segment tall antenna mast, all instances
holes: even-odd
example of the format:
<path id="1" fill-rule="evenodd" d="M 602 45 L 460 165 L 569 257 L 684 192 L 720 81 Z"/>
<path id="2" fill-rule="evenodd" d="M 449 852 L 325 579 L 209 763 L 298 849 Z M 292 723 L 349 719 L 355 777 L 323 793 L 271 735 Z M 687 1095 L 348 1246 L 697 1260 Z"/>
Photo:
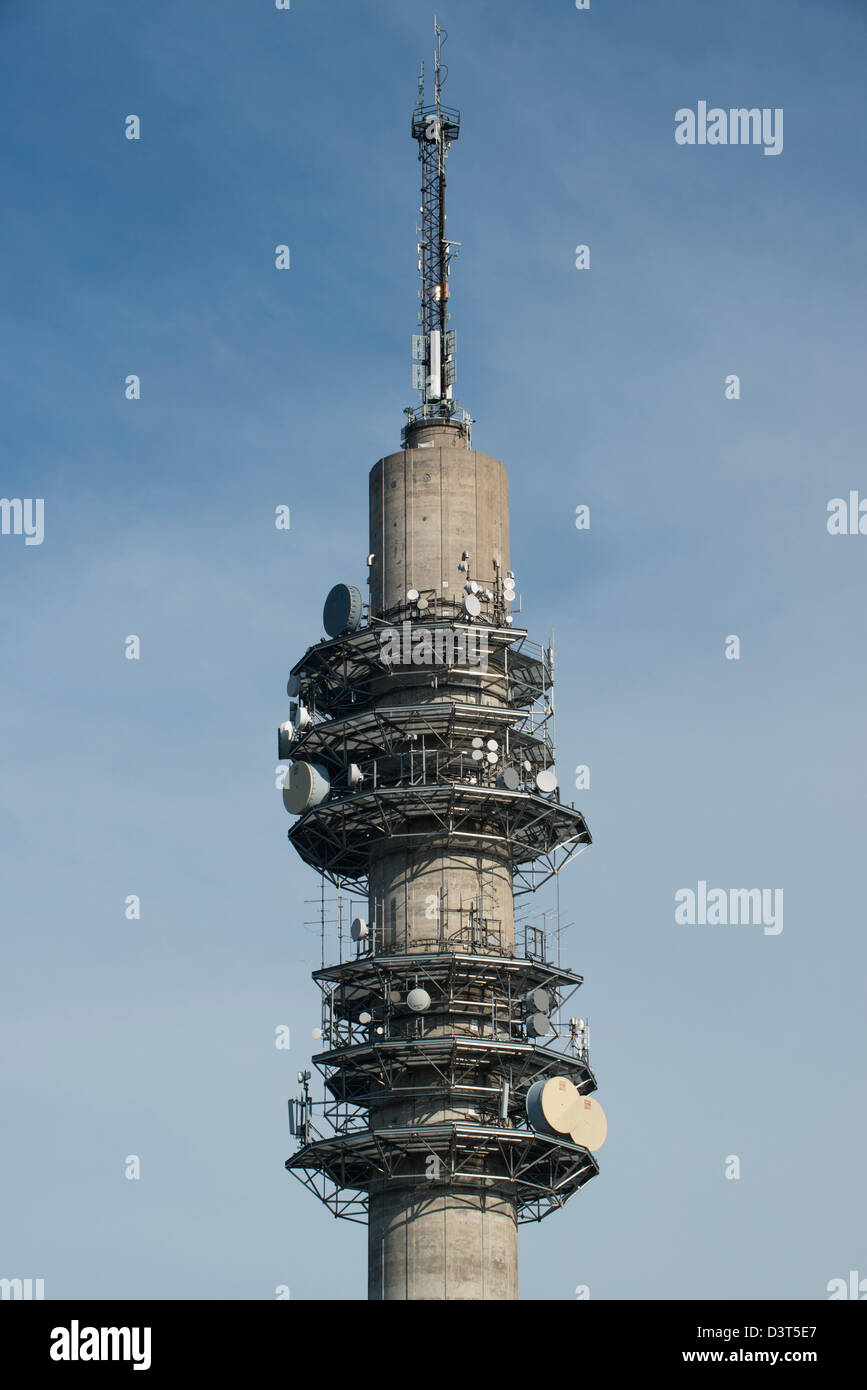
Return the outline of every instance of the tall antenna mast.
<path id="1" fill-rule="evenodd" d="M 446 164 L 450 144 L 458 138 L 460 130 L 460 111 L 443 105 L 441 93 L 449 70 L 442 63 L 442 47 L 448 35 L 435 21 L 435 101 L 426 105 L 424 95 L 424 64 L 420 71 L 418 101 L 412 118 L 412 136 L 418 143 L 421 172 L 421 198 L 418 230 L 419 316 L 420 333 L 413 336 L 413 384 L 420 393 L 420 406 L 405 411 L 411 422 L 435 417 L 450 419 L 459 410 L 454 395 L 456 334 L 448 329 L 449 271 L 450 263 L 460 244 L 447 239 L 445 206 Z"/>
<path id="2" fill-rule="evenodd" d="M 336 583 L 325 600 L 322 638 L 293 666 L 288 684 L 291 718 L 278 730 L 278 758 L 290 763 L 283 787 L 290 845 L 338 891 L 336 953 L 313 974 L 322 993 L 322 1042 L 313 1060 L 324 1081 L 324 1099 L 312 1101 L 303 1069 L 299 1145 L 285 1165 L 338 1216 L 368 1223 L 369 1296 L 372 1300 L 516 1300 L 518 1293 L 518 1223 L 553 1213 L 599 1171 L 594 1154 L 605 1133 L 582 1021 L 562 1023 L 562 1010 L 583 980 L 559 962 L 560 911 L 554 936 L 544 914 L 515 940 L 515 898 L 547 881 L 591 842 L 586 820 L 559 795 L 553 740 L 553 655 L 514 625 L 515 578 L 510 566 L 507 474 L 502 462 L 471 446 L 468 416 L 454 402 L 454 331 L 448 328 L 450 243 L 445 221 L 445 158 L 459 131 L 460 114 L 444 106 L 443 34 L 436 24 L 435 81 L 426 104 L 423 70 L 411 125 L 422 168 L 419 240 L 420 326 L 414 345 L 421 404 L 408 410 L 402 447 L 375 462 L 369 481 L 368 606 L 356 586 Z M 367 893 L 364 916 L 351 918 L 351 948 L 343 950 L 343 904 Z M 385 628 L 400 637 L 403 653 L 385 650 Z M 322 921 L 333 913 L 323 888 Z"/>

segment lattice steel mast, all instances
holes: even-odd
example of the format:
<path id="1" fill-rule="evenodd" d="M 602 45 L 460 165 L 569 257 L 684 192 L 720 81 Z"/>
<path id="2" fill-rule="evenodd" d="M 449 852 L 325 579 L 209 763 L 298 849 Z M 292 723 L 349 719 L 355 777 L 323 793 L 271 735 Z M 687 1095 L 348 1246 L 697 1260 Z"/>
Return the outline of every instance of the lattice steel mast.
<path id="1" fill-rule="evenodd" d="M 412 136 L 418 143 L 421 172 L 421 196 L 418 227 L 419 321 L 421 332 L 413 338 L 413 383 L 420 392 L 421 406 L 406 411 L 410 419 L 438 417 L 450 418 L 459 409 L 454 397 L 455 373 L 455 333 L 449 331 L 449 269 L 459 244 L 448 240 L 446 226 L 446 164 L 450 145 L 458 139 L 460 131 L 460 111 L 442 104 L 442 91 L 448 70 L 442 66 L 442 46 L 448 35 L 435 23 L 436 44 L 435 61 L 435 101 L 426 106 L 424 95 L 424 64 L 420 71 L 418 100 L 412 121 Z"/>

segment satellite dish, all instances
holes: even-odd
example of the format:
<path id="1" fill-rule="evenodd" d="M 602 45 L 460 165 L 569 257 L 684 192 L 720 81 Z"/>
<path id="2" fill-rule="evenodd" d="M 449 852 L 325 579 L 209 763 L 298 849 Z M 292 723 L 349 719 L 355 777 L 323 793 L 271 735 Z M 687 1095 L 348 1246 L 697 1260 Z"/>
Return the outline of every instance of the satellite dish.
<path id="1" fill-rule="evenodd" d="M 409 992 L 406 999 L 407 1006 L 414 1012 L 419 1013 L 425 1012 L 431 1005 L 431 998 L 428 992 L 422 988 L 417 987 Z"/>
<path id="2" fill-rule="evenodd" d="M 583 1099 L 574 1084 L 567 1077 L 555 1076 L 535 1082 L 529 1089 L 526 1099 L 526 1111 L 529 1122 L 534 1129 L 551 1134 L 570 1134 L 573 1125 L 577 1123 L 581 1104 Z"/>
<path id="3" fill-rule="evenodd" d="M 489 764 L 496 764 L 498 760 L 498 754 L 493 751 L 488 751 L 486 755 L 487 760 Z"/>
<path id="4" fill-rule="evenodd" d="M 576 1119 L 570 1129 L 570 1135 L 572 1142 L 591 1151 L 599 1150 L 604 1143 L 607 1135 L 607 1121 L 603 1108 L 593 1097 L 579 1097 L 580 1103 Z"/>
<path id="5" fill-rule="evenodd" d="M 369 1024 L 372 1020 L 372 1015 L 368 1012 L 362 1012 L 359 1016 L 359 1022 L 363 1025 Z"/>
<path id="6" fill-rule="evenodd" d="M 295 721 L 298 730 L 302 730 L 311 727 L 314 721 L 309 711 L 304 705 L 297 703 L 291 707 L 291 712 Z"/>
<path id="7" fill-rule="evenodd" d="M 469 594 L 477 594 L 479 591 L 479 586 L 475 581 L 469 580 L 464 584 L 465 591 Z"/>
<path id="8" fill-rule="evenodd" d="M 551 1005 L 551 998 L 548 992 L 543 988 L 537 987 L 529 990 L 525 997 L 525 1006 L 529 1012 L 540 1012 L 547 1015 L 550 1011 Z"/>
<path id="9" fill-rule="evenodd" d="M 532 772 L 532 763 L 528 760 L 523 760 L 523 767 L 524 771 L 528 772 Z"/>
<path id="10" fill-rule="evenodd" d="M 338 584 L 332 588 L 326 599 L 323 611 L 323 626 L 330 637 L 336 637 L 347 632 L 354 632 L 360 625 L 363 612 L 363 601 L 361 591 L 353 586 Z"/>
<path id="11" fill-rule="evenodd" d="M 536 775 L 535 781 L 537 789 L 543 793 L 552 793 L 557 789 L 558 783 L 556 773 L 553 766 L 539 771 Z"/>
<path id="12" fill-rule="evenodd" d="M 488 750 L 496 752 L 499 746 L 497 740 L 491 738 L 487 740 L 486 746 Z"/>
<path id="13" fill-rule="evenodd" d="M 509 766 L 502 769 L 499 775 L 498 781 L 500 786 L 505 789 L 512 791 L 518 790 L 520 783 L 519 773 L 513 766 Z"/>
<path id="14" fill-rule="evenodd" d="M 482 761 L 485 755 L 481 748 L 474 748 L 472 751 L 472 759 L 477 762 Z"/>
<path id="15" fill-rule="evenodd" d="M 408 589 L 406 597 L 409 602 L 416 602 L 420 596 L 419 591 L 413 588 Z"/>
<path id="16" fill-rule="evenodd" d="M 356 916 L 351 923 L 350 931 L 351 939 L 356 942 L 366 939 L 369 934 L 369 929 L 366 920 Z"/>
<path id="17" fill-rule="evenodd" d="M 300 679 L 298 675 L 294 674 L 289 677 L 287 684 L 287 693 L 290 699 L 296 698 L 300 692 Z"/>
<path id="18" fill-rule="evenodd" d="M 330 776 L 327 769 L 322 765 L 299 761 L 290 766 L 283 788 L 283 800 L 285 809 L 291 814 L 299 815 L 324 801 L 330 791 Z"/>
<path id="19" fill-rule="evenodd" d="M 525 1021 L 525 1024 L 528 1035 L 532 1037 L 543 1038 L 548 1036 L 554 1031 L 549 1017 L 545 1013 L 539 1012 L 529 1014 Z"/>
<path id="20" fill-rule="evenodd" d="M 465 613 L 471 617 L 478 617 L 481 611 L 481 605 L 477 596 L 473 593 L 467 593 L 462 600 L 462 606 Z"/>
<path id="21" fill-rule="evenodd" d="M 417 601 L 417 607 L 420 612 L 426 611 L 429 607 L 429 603 L 428 599 L 423 597 L 419 597 Z"/>
<path id="22" fill-rule="evenodd" d="M 480 749 L 484 747 L 484 739 L 478 736 L 473 738 L 472 743 L 472 747 L 476 749 Z"/>
<path id="23" fill-rule="evenodd" d="M 286 721 L 278 727 L 278 760 L 284 760 L 291 757 L 291 745 L 295 738 L 295 730 L 291 721 Z"/>

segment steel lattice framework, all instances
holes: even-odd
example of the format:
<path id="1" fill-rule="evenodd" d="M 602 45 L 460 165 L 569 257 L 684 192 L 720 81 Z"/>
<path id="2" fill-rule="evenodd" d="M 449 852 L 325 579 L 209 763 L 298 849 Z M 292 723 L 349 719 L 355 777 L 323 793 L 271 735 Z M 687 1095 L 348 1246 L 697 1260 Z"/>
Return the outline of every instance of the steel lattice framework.
<path id="1" fill-rule="evenodd" d="M 425 334 L 438 329 L 444 336 L 447 330 L 449 289 L 448 285 L 449 269 L 453 253 L 451 245 L 446 236 L 445 194 L 446 190 L 446 161 L 450 143 L 458 139 L 460 127 L 460 112 L 442 105 L 439 100 L 433 105 L 424 106 L 420 103 L 413 118 L 412 135 L 418 141 L 421 170 L 420 235 L 419 245 L 420 265 L 420 326 Z"/>
<path id="2" fill-rule="evenodd" d="M 515 1193 L 519 1223 L 538 1221 L 564 1205 L 567 1200 L 600 1170 L 591 1152 L 564 1139 L 553 1139 L 530 1130 L 451 1122 L 415 1128 L 411 1126 L 357 1132 L 312 1142 L 286 1162 L 285 1168 L 300 1178 L 337 1216 L 365 1223 L 367 1218 L 367 1190 L 373 1181 L 399 1181 L 434 1199 L 437 1185 L 459 1190 L 462 1185 L 471 1193 L 507 1188 Z M 433 1156 L 438 1160 L 438 1175 L 432 1182 L 426 1162 Z"/>
<path id="3" fill-rule="evenodd" d="M 435 99 L 432 104 L 425 104 L 423 65 L 419 80 L 418 103 L 413 114 L 411 132 L 418 145 L 421 170 L 421 195 L 418 232 L 419 308 L 422 348 L 417 356 L 423 365 L 419 383 L 422 405 L 416 410 L 407 410 L 410 419 L 435 415 L 449 418 L 457 411 L 457 403 L 453 398 L 454 368 L 453 354 L 445 345 L 449 314 L 449 269 L 458 244 L 448 240 L 446 228 L 446 164 L 449 147 L 460 135 L 460 111 L 442 104 L 442 87 L 448 72 L 441 64 L 442 45 L 448 34 L 436 25 Z M 435 334 L 439 340 L 432 357 L 432 338 Z M 450 366 L 445 366 L 446 355 L 452 358 Z M 442 373 L 439 364 L 440 351 L 443 357 Z"/>

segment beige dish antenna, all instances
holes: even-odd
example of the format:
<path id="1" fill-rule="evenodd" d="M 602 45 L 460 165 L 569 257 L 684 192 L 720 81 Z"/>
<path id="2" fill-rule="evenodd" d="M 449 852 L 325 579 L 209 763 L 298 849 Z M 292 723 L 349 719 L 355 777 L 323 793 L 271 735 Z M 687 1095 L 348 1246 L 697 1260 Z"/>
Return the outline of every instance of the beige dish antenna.
<path id="1" fill-rule="evenodd" d="M 580 1097 L 580 1107 L 577 1120 L 570 1130 L 572 1142 L 594 1152 L 601 1148 L 607 1136 L 607 1120 L 602 1106 L 593 1097 Z"/>
<path id="2" fill-rule="evenodd" d="M 579 1117 L 579 1110 L 583 1100 L 574 1084 L 566 1077 L 557 1076 L 535 1082 L 528 1090 L 526 1104 L 528 1120 L 534 1129 L 559 1134 L 569 1134 Z"/>

